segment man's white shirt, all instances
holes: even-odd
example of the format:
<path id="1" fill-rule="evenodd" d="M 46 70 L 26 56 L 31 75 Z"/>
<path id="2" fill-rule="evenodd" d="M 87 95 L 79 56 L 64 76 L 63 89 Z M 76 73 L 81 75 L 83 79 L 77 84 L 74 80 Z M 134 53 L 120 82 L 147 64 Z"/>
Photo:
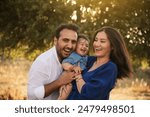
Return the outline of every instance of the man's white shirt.
<path id="1" fill-rule="evenodd" d="M 56 100 L 58 98 L 59 92 L 60 91 L 56 91 L 51 94 L 45 98 L 44 97 L 45 92 L 44 87 L 44 85 L 52 82 L 57 79 L 62 72 L 62 66 L 59 61 L 56 50 L 56 48 L 55 46 L 53 47 L 39 56 L 37 58 L 33 63 L 31 67 L 29 72 L 28 87 L 28 99 L 39 99 Z"/>

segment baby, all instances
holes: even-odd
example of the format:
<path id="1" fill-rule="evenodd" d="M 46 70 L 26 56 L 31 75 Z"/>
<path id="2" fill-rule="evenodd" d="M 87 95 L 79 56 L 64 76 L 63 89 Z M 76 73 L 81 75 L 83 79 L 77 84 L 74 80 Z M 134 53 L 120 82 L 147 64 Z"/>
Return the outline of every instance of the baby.
<path id="1" fill-rule="evenodd" d="M 66 71 L 73 71 L 77 74 L 80 74 L 82 71 L 83 70 L 86 68 L 87 58 L 88 53 L 89 49 L 89 44 L 90 42 L 87 36 L 83 34 L 80 34 L 78 37 L 77 45 L 76 48 L 75 52 L 73 52 L 70 56 L 63 60 L 62 65 L 63 69 Z M 59 93 L 60 92 L 58 99 L 61 100 L 66 99 L 70 93 L 72 89 L 72 85 L 71 83 L 66 85 L 61 86 Z"/>

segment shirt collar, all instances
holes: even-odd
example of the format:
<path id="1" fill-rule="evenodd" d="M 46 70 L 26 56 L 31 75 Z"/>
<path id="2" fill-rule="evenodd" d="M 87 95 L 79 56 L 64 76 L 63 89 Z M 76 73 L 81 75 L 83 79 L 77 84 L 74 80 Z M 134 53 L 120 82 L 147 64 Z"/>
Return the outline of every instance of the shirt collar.
<path id="1" fill-rule="evenodd" d="M 57 63 L 62 67 L 62 66 L 59 60 L 57 50 L 56 52 L 56 47 L 55 45 L 52 49 L 53 53 L 54 53 L 54 57 L 55 57 Z"/>

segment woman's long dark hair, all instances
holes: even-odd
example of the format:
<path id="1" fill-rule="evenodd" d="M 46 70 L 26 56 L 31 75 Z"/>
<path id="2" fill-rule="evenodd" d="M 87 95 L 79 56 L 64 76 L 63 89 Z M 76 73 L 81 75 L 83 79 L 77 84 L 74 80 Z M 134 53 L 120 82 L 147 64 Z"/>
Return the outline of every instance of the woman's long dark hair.
<path id="1" fill-rule="evenodd" d="M 122 36 L 119 31 L 118 31 L 115 29 L 111 27 L 107 26 L 108 27 L 102 27 L 102 28 L 97 30 L 94 35 L 94 40 L 95 38 L 97 34 L 97 33 L 102 32 L 102 31 L 106 33 L 107 36 L 110 41 L 110 42 L 112 49 L 111 54 L 110 52 L 110 57 L 111 61 L 112 61 L 117 65 L 118 69 L 118 74 L 117 78 L 131 77 L 129 76 L 132 75 L 133 72 L 131 64 L 129 57 L 129 54 L 124 41 Z"/>

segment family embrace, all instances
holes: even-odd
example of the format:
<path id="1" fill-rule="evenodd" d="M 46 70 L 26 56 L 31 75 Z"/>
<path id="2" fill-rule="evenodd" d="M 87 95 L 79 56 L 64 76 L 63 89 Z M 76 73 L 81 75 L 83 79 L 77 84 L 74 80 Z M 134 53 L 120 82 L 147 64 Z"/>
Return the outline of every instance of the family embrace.
<path id="1" fill-rule="evenodd" d="M 54 45 L 52 48 L 38 56 L 31 66 L 29 73 L 28 85 L 27 89 L 28 93 L 28 99 L 33 99 L 34 100 L 38 99 L 53 100 L 108 100 L 111 91 L 115 86 L 117 79 L 129 77 L 132 73 L 132 69 L 130 61 L 129 54 L 122 36 L 119 31 L 114 28 L 107 26 L 99 29 L 95 31 L 93 38 L 91 41 L 92 46 L 94 55 L 92 56 L 88 55 L 89 51 L 90 42 L 87 36 L 79 33 L 79 27 L 75 24 L 62 24 L 56 28 L 54 39 Z"/>

